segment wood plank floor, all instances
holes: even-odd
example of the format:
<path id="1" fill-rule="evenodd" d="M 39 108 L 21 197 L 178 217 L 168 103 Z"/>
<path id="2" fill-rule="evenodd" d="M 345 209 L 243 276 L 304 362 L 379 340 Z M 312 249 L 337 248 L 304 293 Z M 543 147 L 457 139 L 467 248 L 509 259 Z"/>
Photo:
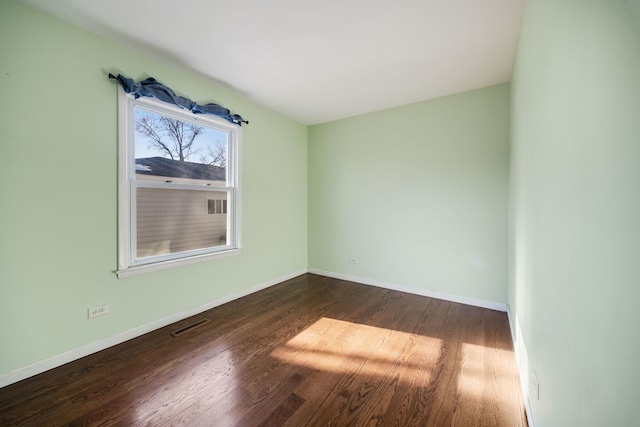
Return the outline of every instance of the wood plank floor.
<path id="1" fill-rule="evenodd" d="M 244 426 L 526 426 L 526 418 L 507 320 L 505 313 L 307 274 L 34 377 L 0 389 L 0 425 L 53 426 L 61 425 Z M 171 333 L 205 317 L 211 321 L 173 338 Z"/>

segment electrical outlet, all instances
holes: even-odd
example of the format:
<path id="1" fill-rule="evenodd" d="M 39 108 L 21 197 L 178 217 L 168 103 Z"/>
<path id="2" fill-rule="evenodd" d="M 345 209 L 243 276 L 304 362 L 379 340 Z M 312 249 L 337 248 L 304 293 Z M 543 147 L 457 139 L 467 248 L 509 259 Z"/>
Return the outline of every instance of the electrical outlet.
<path id="1" fill-rule="evenodd" d="M 358 263 L 358 259 L 354 257 L 349 257 L 349 263 L 356 264 Z"/>
<path id="2" fill-rule="evenodd" d="M 536 400 L 540 400 L 540 387 L 538 379 L 535 370 L 532 370 L 532 381 L 534 396 Z"/>
<path id="3" fill-rule="evenodd" d="M 88 309 L 88 318 L 92 318 L 108 314 L 109 312 L 109 307 L 107 303 L 103 305 L 91 308 Z"/>

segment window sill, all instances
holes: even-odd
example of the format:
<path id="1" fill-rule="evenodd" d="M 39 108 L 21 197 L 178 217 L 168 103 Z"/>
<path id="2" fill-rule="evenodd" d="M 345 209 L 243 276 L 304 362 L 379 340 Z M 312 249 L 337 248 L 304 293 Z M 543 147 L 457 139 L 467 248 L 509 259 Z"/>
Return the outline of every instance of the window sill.
<path id="1" fill-rule="evenodd" d="M 231 249 L 231 250 L 183 258 L 140 265 L 135 265 L 115 271 L 115 273 L 119 279 L 121 279 L 154 272 L 182 266 L 184 266 L 226 257 L 238 255 L 242 254 L 242 249 Z"/>

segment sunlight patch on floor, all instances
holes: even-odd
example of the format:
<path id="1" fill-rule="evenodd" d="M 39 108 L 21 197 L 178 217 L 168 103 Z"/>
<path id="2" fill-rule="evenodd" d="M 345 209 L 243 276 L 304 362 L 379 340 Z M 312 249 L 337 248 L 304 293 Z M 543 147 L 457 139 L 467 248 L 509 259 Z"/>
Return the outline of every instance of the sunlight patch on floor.
<path id="1" fill-rule="evenodd" d="M 442 340 L 436 338 L 323 317 L 282 346 L 275 349 L 270 355 L 284 362 L 321 370 L 325 372 L 341 374 L 352 372 L 369 376 L 380 376 L 398 369 L 402 370 L 402 378 L 418 386 L 428 386 L 431 370 L 440 356 Z"/>
<path id="2" fill-rule="evenodd" d="M 458 392 L 466 398 L 490 399 L 501 404 L 509 405 L 513 402 L 512 393 L 515 370 L 514 356 L 512 351 L 483 346 L 469 343 L 463 343 L 461 352 L 462 364 L 457 383 Z M 490 382 L 487 381 L 487 369 L 492 369 Z"/>

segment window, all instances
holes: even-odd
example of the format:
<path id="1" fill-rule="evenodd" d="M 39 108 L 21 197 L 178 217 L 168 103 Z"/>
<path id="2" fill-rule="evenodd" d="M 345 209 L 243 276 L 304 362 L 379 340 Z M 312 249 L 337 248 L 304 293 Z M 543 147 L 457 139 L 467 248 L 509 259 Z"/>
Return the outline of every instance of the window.
<path id="1" fill-rule="evenodd" d="M 227 200 L 225 199 L 218 200 L 212 199 L 207 199 L 207 214 L 227 214 Z"/>
<path id="2" fill-rule="evenodd" d="M 195 114 L 149 98 L 136 99 L 120 90 L 119 118 L 119 263 L 118 276 L 122 277 L 237 253 L 240 249 L 240 205 L 239 168 L 241 130 L 238 126 L 213 116 Z"/>

